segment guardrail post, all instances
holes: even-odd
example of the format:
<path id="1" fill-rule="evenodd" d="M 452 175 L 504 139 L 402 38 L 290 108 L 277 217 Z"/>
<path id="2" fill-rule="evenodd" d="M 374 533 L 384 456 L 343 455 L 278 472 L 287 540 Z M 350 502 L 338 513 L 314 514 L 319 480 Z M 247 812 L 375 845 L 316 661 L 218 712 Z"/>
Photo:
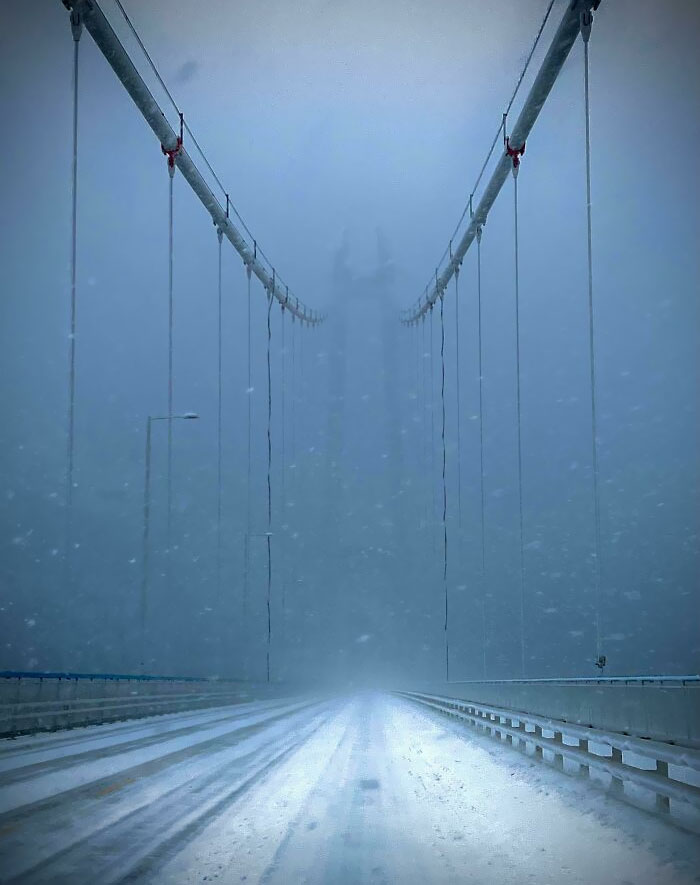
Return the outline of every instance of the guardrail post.
<path id="1" fill-rule="evenodd" d="M 622 778 L 613 775 L 611 778 L 610 790 L 615 794 L 619 795 L 624 793 L 624 787 Z M 622 764 L 623 761 L 622 756 L 622 752 L 618 747 L 613 747 L 611 750 L 611 757 L 612 761 Z"/>
<path id="2" fill-rule="evenodd" d="M 668 796 L 663 794 L 657 793 L 655 799 L 655 804 L 657 811 L 664 813 L 670 812 L 670 801 Z M 669 778 L 668 762 L 657 760 L 656 765 L 656 770 L 658 774 L 666 778 Z"/>

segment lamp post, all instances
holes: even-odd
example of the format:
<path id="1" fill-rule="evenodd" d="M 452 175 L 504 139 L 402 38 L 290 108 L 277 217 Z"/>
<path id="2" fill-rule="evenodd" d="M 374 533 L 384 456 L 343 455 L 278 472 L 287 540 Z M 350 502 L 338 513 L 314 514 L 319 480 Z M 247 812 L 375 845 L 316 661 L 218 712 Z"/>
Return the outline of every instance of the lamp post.
<path id="1" fill-rule="evenodd" d="M 151 442 L 151 429 L 153 421 L 194 420 L 199 418 L 199 414 L 188 412 L 177 415 L 155 416 L 148 416 L 146 434 L 144 494 L 143 521 L 142 581 L 141 586 L 140 625 L 140 668 L 143 673 L 145 665 L 145 642 L 147 610 L 149 564 L 150 505 Z"/>

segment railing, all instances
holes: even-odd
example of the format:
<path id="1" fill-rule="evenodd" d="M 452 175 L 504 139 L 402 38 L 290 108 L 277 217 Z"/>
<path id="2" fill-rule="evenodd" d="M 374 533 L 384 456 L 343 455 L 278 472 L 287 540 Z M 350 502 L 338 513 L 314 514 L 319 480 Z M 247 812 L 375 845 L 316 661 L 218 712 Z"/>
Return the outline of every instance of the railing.
<path id="1" fill-rule="evenodd" d="M 394 687 L 428 695 L 456 698 L 489 707 L 514 711 L 526 710 L 534 715 L 561 720 L 577 725 L 649 739 L 679 744 L 700 749 L 700 678 L 695 675 L 645 675 L 622 677 L 592 676 L 561 678 L 472 680 L 398 685 Z"/>
<path id="2" fill-rule="evenodd" d="M 700 831 L 700 752 L 692 748 L 672 743 L 645 739 L 518 711 L 508 710 L 451 697 L 403 691 L 397 694 L 464 722 L 529 754 L 551 763 L 567 773 L 587 776 L 608 788 L 612 793 L 637 805 L 663 813 L 676 823 L 693 830 Z"/>
<path id="3" fill-rule="evenodd" d="M 18 671 L 0 672 L 0 737 L 117 721 L 125 719 L 242 703 L 251 698 L 271 698 L 286 694 L 283 687 L 194 677 L 106 674 L 46 673 L 26 673 Z"/>

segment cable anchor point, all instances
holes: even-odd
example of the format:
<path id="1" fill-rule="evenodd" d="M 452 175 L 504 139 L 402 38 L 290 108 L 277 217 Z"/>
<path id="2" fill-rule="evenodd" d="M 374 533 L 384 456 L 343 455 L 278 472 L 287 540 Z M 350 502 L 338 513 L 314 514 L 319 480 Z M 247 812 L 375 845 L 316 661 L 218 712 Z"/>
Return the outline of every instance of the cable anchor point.
<path id="1" fill-rule="evenodd" d="M 169 173 L 171 178 L 174 177 L 175 167 L 175 158 L 181 151 L 183 144 L 184 116 L 182 112 L 179 113 L 180 127 L 180 133 L 176 138 L 176 143 L 174 148 L 168 149 L 161 143 L 161 151 L 167 158 L 167 164 Z"/>
<path id="2" fill-rule="evenodd" d="M 73 8 L 70 11 L 70 23 L 72 35 L 74 42 L 79 42 L 82 32 L 83 26 L 82 19 L 79 12 Z"/>
<path id="3" fill-rule="evenodd" d="M 593 20 L 593 9 L 582 9 L 580 13 L 580 29 L 583 42 L 587 44 L 589 41 Z"/>
<path id="4" fill-rule="evenodd" d="M 517 177 L 520 165 L 521 159 L 525 152 L 526 146 L 525 140 L 519 148 L 512 147 L 510 143 L 510 138 L 508 135 L 505 140 L 506 155 L 512 159 L 512 166 L 513 176 Z"/>

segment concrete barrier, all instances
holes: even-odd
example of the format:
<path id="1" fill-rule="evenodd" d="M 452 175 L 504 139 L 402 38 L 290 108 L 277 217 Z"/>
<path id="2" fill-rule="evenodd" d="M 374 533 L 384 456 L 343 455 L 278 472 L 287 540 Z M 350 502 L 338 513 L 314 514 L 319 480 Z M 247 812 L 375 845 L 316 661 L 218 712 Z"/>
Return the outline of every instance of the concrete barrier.
<path id="1" fill-rule="evenodd" d="M 280 697 L 291 693 L 291 689 L 282 685 L 201 678 L 60 673 L 42 674 L 8 672 L 0 674 L 0 733 L 2 737 L 81 726 L 182 711 L 242 703 L 248 700 Z"/>
<path id="2" fill-rule="evenodd" d="M 402 686 L 404 690 L 414 691 L 475 702 L 513 711 L 522 711 L 594 728 L 700 748 L 700 676 L 681 677 L 644 677 L 591 679 L 474 681 Z"/>

